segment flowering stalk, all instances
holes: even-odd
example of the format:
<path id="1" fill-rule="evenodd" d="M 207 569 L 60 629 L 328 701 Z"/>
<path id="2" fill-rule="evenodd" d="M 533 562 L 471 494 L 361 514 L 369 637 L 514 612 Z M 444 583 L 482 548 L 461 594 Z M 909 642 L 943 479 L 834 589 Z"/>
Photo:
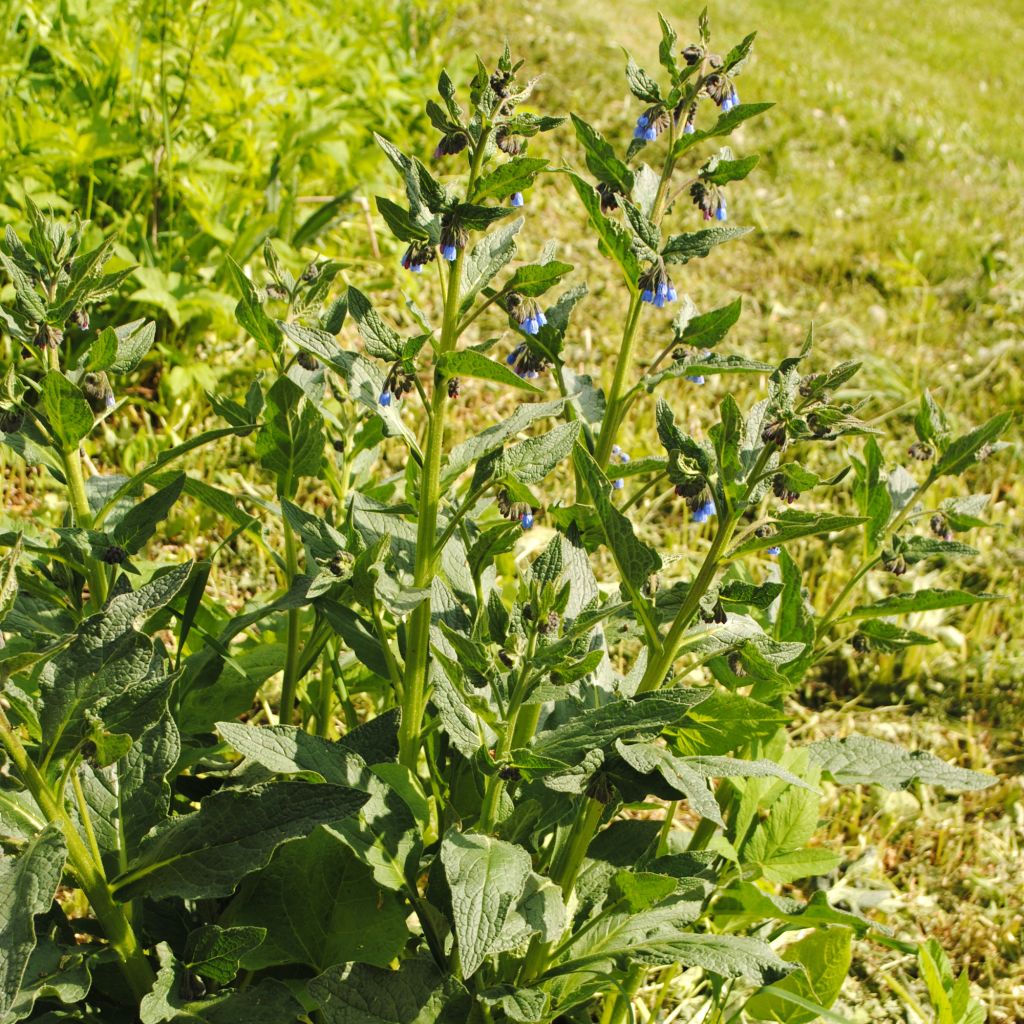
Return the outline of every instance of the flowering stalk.
<path id="1" fill-rule="evenodd" d="M 437 522 L 440 497 L 440 474 L 448 396 L 446 386 L 435 379 L 430 402 L 426 444 L 421 474 L 414 576 L 414 586 L 428 589 L 433 579 L 437 555 Z M 414 610 L 410 619 L 409 640 L 402 700 L 402 717 L 399 736 L 401 763 L 415 772 L 419 756 L 421 728 L 426 702 L 431 613 L 431 601 L 428 596 Z M 441 333 L 434 353 L 437 358 L 456 347 L 459 335 L 459 313 L 461 301 L 461 283 L 465 246 L 457 249 L 447 277 Z M 480 170 L 490 132 L 490 127 L 482 127 L 473 152 L 466 194 L 470 196 Z"/>

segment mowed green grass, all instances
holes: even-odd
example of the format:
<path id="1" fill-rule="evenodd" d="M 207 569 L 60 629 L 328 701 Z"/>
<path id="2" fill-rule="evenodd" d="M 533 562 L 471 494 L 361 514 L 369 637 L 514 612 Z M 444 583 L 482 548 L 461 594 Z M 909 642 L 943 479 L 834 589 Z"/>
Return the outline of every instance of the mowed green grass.
<path id="1" fill-rule="evenodd" d="M 893 433 L 884 447 L 892 462 L 906 461 L 915 397 L 928 387 L 962 428 L 1008 407 L 1021 411 L 1024 376 L 1024 111 L 1017 101 L 1019 55 L 1024 45 L 1024 4 L 969 2 L 940 8 L 920 0 L 798 2 L 738 0 L 710 8 L 714 47 L 724 51 L 749 31 L 758 30 L 755 54 L 739 82 L 743 101 L 773 100 L 777 106 L 728 141 L 739 155 L 758 151 L 763 159 L 748 181 L 730 189 L 730 219 L 756 228 L 753 234 L 678 272 L 675 283 L 705 311 L 742 295 L 745 314 L 727 343 L 744 354 L 770 359 L 794 351 L 813 323 L 818 367 L 852 357 L 865 363 L 850 393 L 866 402 L 863 415 Z M 897 659 L 840 655 L 795 710 L 803 736 L 863 731 L 927 749 L 1003 776 L 999 786 L 964 800 L 835 791 L 825 809 L 827 842 L 840 844 L 852 862 L 850 885 L 892 888 L 881 916 L 905 938 L 935 935 L 970 972 L 995 1021 L 1023 1020 L 1024 836 L 1020 737 L 1024 714 L 1022 460 L 1019 446 L 975 468 L 969 487 L 990 495 L 993 530 L 970 537 L 982 554 L 950 577 L 960 585 L 1007 595 L 1001 603 L 921 620 L 942 642 Z M 681 45 L 693 39 L 700 6 L 637 0 L 540 0 L 474 10 L 467 34 L 486 57 L 508 37 L 515 51 L 544 73 L 534 100 L 539 111 L 576 111 L 624 147 L 641 107 L 623 85 L 624 48 L 652 71 L 656 65 L 659 8 L 677 26 Z M 547 236 L 562 242 L 561 256 L 579 265 L 591 288 L 571 349 L 579 368 L 609 378 L 624 301 L 621 289 L 590 241 L 581 242 L 583 217 L 566 182 L 554 178 L 530 196 L 526 236 L 538 249 Z M 861 942 L 855 972 L 837 1009 L 854 1021 L 911 1020 L 922 990 L 907 957 Z M 807 545 L 810 597 L 821 608 L 841 583 L 854 552 Z M 703 390 L 680 383 L 666 395 L 697 431 L 710 427 L 726 384 L 711 379 Z M 652 538 L 685 556 L 696 543 L 663 508 L 651 508 L 645 524 Z M 570 129 L 536 148 L 558 165 L 583 163 Z M 634 452 L 652 436 L 649 408 L 637 414 L 623 443 Z M 646 326 L 640 354 L 652 357 L 665 344 L 668 318 Z M 693 209 L 680 204 L 670 221 L 679 231 L 700 226 Z M 865 594 L 884 593 L 888 579 L 872 579 Z M 945 498 L 966 485 L 958 480 L 936 494 Z M 751 401 L 762 380 L 739 387 Z"/>

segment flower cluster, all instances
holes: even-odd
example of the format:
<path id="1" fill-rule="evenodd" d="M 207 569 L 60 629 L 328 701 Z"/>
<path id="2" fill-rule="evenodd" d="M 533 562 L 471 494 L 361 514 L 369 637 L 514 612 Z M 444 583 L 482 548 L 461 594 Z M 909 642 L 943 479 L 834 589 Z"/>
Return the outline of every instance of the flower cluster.
<path id="1" fill-rule="evenodd" d="M 468 234 L 465 229 L 455 222 L 451 214 L 447 213 L 443 217 L 441 225 L 440 246 L 442 257 L 449 262 L 454 262 L 460 250 L 464 249 L 468 241 Z"/>
<path id="2" fill-rule="evenodd" d="M 538 378 L 541 372 L 545 371 L 549 364 L 547 359 L 534 353 L 525 342 L 515 347 L 506 358 L 506 363 L 521 377 L 528 380 L 532 380 Z"/>
<path id="3" fill-rule="evenodd" d="M 503 489 L 497 494 L 497 504 L 499 511 L 504 518 L 511 520 L 519 520 L 522 530 L 530 530 L 534 524 L 535 508 L 524 502 L 513 502 L 508 492 Z"/>
<path id="4" fill-rule="evenodd" d="M 740 101 L 736 88 L 729 76 L 722 74 L 713 74 L 706 79 L 705 88 L 708 95 L 720 108 L 723 112 L 727 112 L 739 105 Z"/>
<path id="5" fill-rule="evenodd" d="M 660 308 L 677 300 L 677 292 L 667 273 L 663 261 L 655 264 L 640 277 L 639 284 L 641 288 L 641 300 Z"/>
<path id="6" fill-rule="evenodd" d="M 396 361 L 391 367 L 385 381 L 384 388 L 379 397 L 379 404 L 384 407 L 390 406 L 393 397 L 399 400 L 413 389 L 415 385 L 414 377 L 405 367 L 401 361 Z"/>
<path id="7" fill-rule="evenodd" d="M 435 160 L 439 159 L 445 156 L 455 155 L 463 151 L 468 145 L 470 140 L 467 134 L 462 131 L 454 131 L 444 135 L 438 143 L 434 151 L 433 156 Z"/>
<path id="8" fill-rule="evenodd" d="M 401 260 L 401 264 L 404 269 L 414 273 L 420 273 L 425 264 L 435 259 L 436 255 L 434 247 L 426 243 L 417 241 L 410 244 L 406 250 Z"/>
<path id="9" fill-rule="evenodd" d="M 633 134 L 634 139 L 638 139 L 649 142 L 654 141 L 669 125 L 670 119 L 666 110 L 658 104 L 649 108 L 638 117 Z"/>
<path id="10" fill-rule="evenodd" d="M 776 473 L 772 480 L 772 487 L 774 495 L 781 500 L 784 500 L 787 504 L 791 504 L 797 500 L 799 496 L 799 492 L 793 490 L 788 487 L 785 476 L 780 473 Z"/>
<path id="11" fill-rule="evenodd" d="M 542 309 L 534 299 L 524 297 L 513 291 L 507 296 L 506 305 L 509 312 L 516 320 L 525 334 L 536 336 L 539 332 L 541 327 L 547 323 L 547 319 Z M 511 365 L 512 361 L 511 356 L 508 361 Z"/>
<path id="12" fill-rule="evenodd" d="M 704 220 L 716 219 L 724 222 L 728 217 L 725 195 L 720 187 L 698 179 L 691 186 L 689 192 L 695 206 L 702 212 Z"/>

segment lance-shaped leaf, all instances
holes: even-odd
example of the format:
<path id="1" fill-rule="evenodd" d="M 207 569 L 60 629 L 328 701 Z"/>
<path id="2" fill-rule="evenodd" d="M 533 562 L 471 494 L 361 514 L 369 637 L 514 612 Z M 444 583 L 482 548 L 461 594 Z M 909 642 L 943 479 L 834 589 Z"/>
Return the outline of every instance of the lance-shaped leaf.
<path id="1" fill-rule="evenodd" d="M 177 594 L 192 570 L 189 562 L 157 577 L 137 590 L 113 596 L 105 610 L 83 621 L 69 645 L 45 665 L 40 675 L 40 724 L 48 758 L 55 758 L 93 735 L 99 722 L 108 732 L 136 737 L 160 717 L 167 698 L 167 680 L 151 639 L 134 630 L 134 623 L 144 615 L 165 605 Z"/>
<path id="2" fill-rule="evenodd" d="M 843 739 L 828 739 L 808 744 L 807 749 L 813 762 L 840 784 L 876 784 L 892 790 L 906 789 L 913 781 L 939 786 L 951 791 L 971 791 L 991 787 L 997 780 L 992 776 L 951 765 L 927 751 L 908 751 L 897 745 L 866 736 L 851 736 Z"/>
<path id="3" fill-rule="evenodd" d="M 677 339 L 680 344 L 690 345 L 698 349 L 712 349 L 739 319 L 742 308 L 742 298 L 738 298 L 733 302 L 727 305 L 689 319 L 681 332 L 677 332 Z"/>
<path id="4" fill-rule="evenodd" d="M 177 473 L 172 477 L 171 481 L 131 509 L 118 521 L 112 532 L 113 540 L 130 555 L 140 551 L 156 530 L 156 526 L 165 519 L 183 491 L 186 480 L 185 473 Z"/>
<path id="5" fill-rule="evenodd" d="M 595 189 L 576 174 L 570 173 L 569 177 L 586 210 L 589 220 L 597 232 L 600 244 L 604 252 L 609 255 L 619 264 L 630 287 L 635 290 L 640 271 L 639 262 L 633 250 L 633 240 L 629 232 L 605 216 L 601 209 L 601 200 Z"/>
<path id="6" fill-rule="evenodd" d="M 268 316 L 263 308 L 260 297 L 252 283 L 238 264 L 229 253 L 227 263 L 233 282 L 241 297 L 235 309 L 236 318 L 239 324 L 256 340 L 260 347 L 270 352 L 275 352 L 280 342 L 281 332 L 274 320 Z"/>
<path id="7" fill-rule="evenodd" d="M 215 925 L 206 925 L 189 934 L 187 946 L 186 966 L 195 973 L 220 985 L 229 985 L 239 971 L 242 959 L 260 945 L 266 937 L 266 929 L 259 927 L 223 927 Z"/>
<path id="8" fill-rule="evenodd" d="M 521 377 L 505 364 L 496 362 L 479 351 L 467 350 L 444 352 L 437 361 L 436 372 L 444 378 L 463 377 L 489 380 L 505 386 L 540 393 L 542 389 Z"/>
<path id="9" fill-rule="evenodd" d="M 246 791 L 219 791 L 205 798 L 199 811 L 172 819 L 149 835 L 126 870 L 111 883 L 118 899 L 128 900 L 144 894 L 156 899 L 174 896 L 192 900 L 230 894 L 243 876 L 264 866 L 279 844 L 308 834 L 317 825 L 345 819 L 356 813 L 368 799 L 367 794 L 346 787 L 302 782 L 269 783 Z"/>
<path id="10" fill-rule="evenodd" d="M 925 588 L 920 590 L 892 595 L 867 605 L 858 606 L 844 616 L 845 620 L 866 619 L 894 616 L 916 612 L 966 606 L 1000 599 L 999 595 L 984 593 L 972 593 L 954 589 L 946 590 L 934 588 Z"/>
<path id="11" fill-rule="evenodd" d="M 404 242 L 425 241 L 429 239 L 429 233 L 426 227 L 414 219 L 407 210 L 385 197 L 377 196 L 376 201 L 378 211 L 384 219 L 392 233 L 395 237 Z"/>
<path id="12" fill-rule="evenodd" d="M 116 339 L 116 353 L 108 368 L 114 373 L 127 374 L 134 370 L 141 362 L 152 346 L 155 340 L 156 322 L 139 319 L 113 329 Z"/>
<path id="13" fill-rule="evenodd" d="M 600 181 L 615 188 L 624 195 L 630 195 L 633 189 L 634 175 L 627 165 L 617 157 L 613 148 L 596 129 L 577 115 L 571 115 L 578 140 L 585 150 L 585 158 L 588 169 Z"/>
<path id="14" fill-rule="evenodd" d="M 690 711 L 712 695 L 711 688 L 675 689 L 630 699 L 617 700 L 598 708 L 582 710 L 564 723 L 539 735 L 531 748 L 535 754 L 569 764 L 576 764 L 591 750 L 611 751 L 617 739 L 653 739 L 666 728 L 681 722 Z"/>
<path id="15" fill-rule="evenodd" d="M 994 416 L 984 424 L 951 442 L 941 455 L 932 471 L 932 476 L 936 478 L 947 475 L 959 475 L 976 463 L 983 450 L 997 440 L 1011 422 L 1012 415 L 1009 411 Z"/>
<path id="16" fill-rule="evenodd" d="M 692 147 L 707 139 L 730 135 L 739 125 L 771 108 L 775 104 L 770 103 L 757 103 L 741 104 L 720 115 L 713 126 L 707 129 L 699 129 L 691 135 L 682 134 L 676 141 L 673 150 L 673 158 L 677 159 Z"/>
<path id="17" fill-rule="evenodd" d="M 666 262 L 684 264 L 694 259 L 707 257 L 714 247 L 746 234 L 753 229 L 748 228 L 720 227 L 712 227 L 689 233 L 671 236 L 660 253 Z"/>
<path id="18" fill-rule="evenodd" d="M 485 479 L 513 479 L 525 485 L 536 483 L 542 480 L 571 453 L 579 433 L 579 425 L 576 421 L 559 425 L 547 433 L 537 437 L 529 438 L 500 452 L 493 458 L 480 461 L 474 481 L 479 485 Z"/>
<path id="19" fill-rule="evenodd" d="M 693 811 L 719 825 L 724 826 L 720 808 L 706 778 L 697 772 L 692 767 L 665 748 L 654 743 L 641 743 L 627 744 L 619 740 L 615 745 L 618 753 L 629 766 L 641 775 L 659 774 L 674 792 L 686 798 Z"/>
<path id="20" fill-rule="evenodd" d="M 539 419 L 559 415 L 564 407 L 565 399 L 556 399 L 551 401 L 519 405 L 508 418 L 487 428 L 453 448 L 442 471 L 442 487 L 447 487 L 472 464 L 500 447 L 508 440 Z"/>
<path id="21" fill-rule="evenodd" d="M 700 178 L 704 181 L 720 186 L 745 178 L 759 162 L 759 156 L 755 154 L 739 159 L 734 159 L 722 157 L 715 157 L 700 171 Z M 722 154 L 730 151 L 726 148 Z"/>
<path id="22" fill-rule="evenodd" d="M 332 742 L 292 726 L 284 725 L 257 728 L 236 722 L 217 722 L 216 728 L 225 741 L 241 754 L 275 774 L 294 774 L 313 771 L 327 782 L 342 785 L 355 785 L 354 781 L 365 768 L 364 760 L 339 742 Z"/>
<path id="23" fill-rule="evenodd" d="M 313 402 L 306 398 L 301 388 L 288 377 L 280 377 L 271 388 L 267 395 L 265 419 L 256 441 L 256 452 L 262 467 L 276 474 L 282 496 L 292 494 L 300 477 L 317 475 L 323 460 L 323 419 Z"/>
<path id="24" fill-rule="evenodd" d="M 487 234 L 473 246 L 463 260 L 463 273 L 461 289 L 463 313 L 468 310 L 479 291 L 487 285 L 499 271 L 515 257 L 517 251 L 515 236 L 525 223 L 524 218 L 520 217 Z"/>
<path id="25" fill-rule="evenodd" d="M 18 994 L 29 959 L 36 945 L 35 916 L 49 910 L 62 875 L 66 854 L 64 838 L 59 828 L 49 825 L 16 856 L 0 857 L 0 1014 L 6 1015 Z"/>
<path id="26" fill-rule="evenodd" d="M 357 325 L 358 330 L 368 354 L 375 357 L 388 360 L 396 360 L 402 357 L 404 342 L 394 329 L 384 322 L 368 298 L 360 291 L 351 285 L 347 291 L 348 301 L 348 308 Z"/>
<path id="27" fill-rule="evenodd" d="M 442 840 L 441 857 L 450 893 L 461 971 L 464 978 L 472 976 L 489 954 L 495 950 L 510 913 L 523 894 L 532 869 L 530 857 L 525 849 L 486 835 L 466 834 L 451 829 Z"/>
<path id="28" fill-rule="evenodd" d="M 662 567 L 661 558 L 655 550 L 642 542 L 635 535 L 631 521 L 613 504 L 610 497 L 611 485 L 588 450 L 581 444 L 577 444 L 574 453 L 574 462 L 582 476 L 595 507 L 607 545 L 612 553 L 622 577 L 634 591 L 639 592 L 654 573 Z"/>
<path id="29" fill-rule="evenodd" d="M 535 297 L 541 295 L 556 284 L 573 269 L 572 265 L 554 260 L 539 264 L 533 264 L 517 267 L 512 276 L 505 285 L 503 290 L 514 291 L 521 295 Z"/>
<path id="30" fill-rule="evenodd" d="M 497 166 L 490 172 L 479 179 L 475 184 L 472 195 L 472 203 L 479 203 L 486 199 L 504 199 L 531 186 L 537 176 L 547 165 L 547 159 L 528 157 L 518 157 Z"/>
<path id="31" fill-rule="evenodd" d="M 866 521 L 865 517 L 849 516 L 827 513 L 817 513 L 794 509 L 789 509 L 781 512 L 770 521 L 776 532 L 764 537 L 753 536 L 729 552 L 728 558 L 732 560 L 748 553 L 774 546 L 798 538 L 842 531 L 861 524 Z"/>

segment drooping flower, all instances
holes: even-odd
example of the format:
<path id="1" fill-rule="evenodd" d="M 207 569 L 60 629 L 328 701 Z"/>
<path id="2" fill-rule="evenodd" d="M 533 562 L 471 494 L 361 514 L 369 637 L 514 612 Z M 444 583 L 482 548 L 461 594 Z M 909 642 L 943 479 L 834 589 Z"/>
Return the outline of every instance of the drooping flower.
<path id="1" fill-rule="evenodd" d="M 664 263 L 659 260 L 650 267 L 639 279 L 639 285 L 641 289 L 641 301 L 653 305 L 658 308 L 662 308 L 668 303 L 674 302 L 678 298 L 676 290 L 665 269 Z"/>
<path id="2" fill-rule="evenodd" d="M 440 238 L 440 248 L 442 257 L 449 262 L 454 262 L 460 250 L 464 249 L 468 241 L 468 232 L 454 221 L 450 213 L 446 213 L 442 218 Z"/>
<path id="3" fill-rule="evenodd" d="M 522 296 L 515 292 L 511 292 L 508 297 L 506 303 L 509 312 L 519 324 L 524 333 L 533 336 L 537 335 L 542 327 L 547 323 L 547 319 L 542 309 L 534 299 Z"/>
<path id="4" fill-rule="evenodd" d="M 597 191 L 600 197 L 601 203 L 601 211 L 608 214 L 618 208 L 617 189 L 613 186 L 601 181 L 597 187 Z"/>
<path id="5" fill-rule="evenodd" d="M 670 122 L 668 113 L 661 105 L 655 105 L 650 107 L 638 117 L 632 138 L 650 142 L 655 141 L 660 134 L 668 127 Z"/>
<path id="6" fill-rule="evenodd" d="M 712 498 L 708 497 L 699 507 L 693 510 L 692 518 L 695 523 L 702 524 L 706 522 L 716 514 L 716 507 Z"/>
<path id="7" fill-rule="evenodd" d="M 433 156 L 435 160 L 445 156 L 458 154 L 468 146 L 469 142 L 469 136 L 464 132 L 458 131 L 445 134 L 438 143 L 434 151 Z"/>
<path id="8" fill-rule="evenodd" d="M 511 195 L 509 200 L 510 206 L 514 208 L 522 208 L 525 204 L 523 193 L 518 191 Z"/>
<path id="9" fill-rule="evenodd" d="M 414 377 L 405 367 L 400 359 L 392 364 L 385 381 L 384 387 L 378 399 L 379 403 L 382 407 L 390 406 L 393 398 L 400 400 L 406 394 L 414 388 Z"/>
<path id="10" fill-rule="evenodd" d="M 727 213 L 725 198 L 720 195 L 715 212 L 715 218 L 720 221 L 726 221 L 728 216 Z"/>
<path id="11" fill-rule="evenodd" d="M 613 489 L 618 490 L 622 490 L 625 485 L 624 479 L 620 477 L 613 480 L 612 485 Z"/>
<path id="12" fill-rule="evenodd" d="M 422 273 L 423 265 L 435 259 L 436 255 L 435 249 L 428 244 L 421 242 L 413 242 L 407 248 L 401 260 L 401 264 L 404 269 L 414 273 Z"/>
<path id="13" fill-rule="evenodd" d="M 520 521 L 523 531 L 528 530 L 532 528 L 534 524 L 534 516 L 532 512 L 526 512 L 521 515 Z"/>

